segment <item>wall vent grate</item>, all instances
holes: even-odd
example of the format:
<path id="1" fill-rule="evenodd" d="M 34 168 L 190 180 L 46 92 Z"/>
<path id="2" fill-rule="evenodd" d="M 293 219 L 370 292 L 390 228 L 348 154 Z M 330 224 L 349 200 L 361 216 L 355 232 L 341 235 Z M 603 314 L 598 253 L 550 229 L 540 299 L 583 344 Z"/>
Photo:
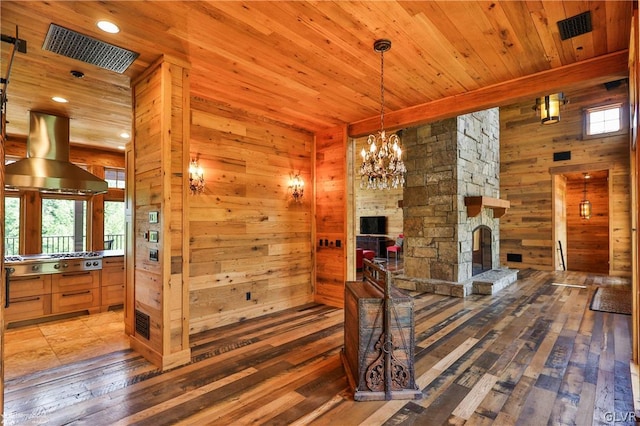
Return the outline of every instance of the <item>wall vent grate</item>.
<path id="1" fill-rule="evenodd" d="M 150 339 L 150 316 L 138 310 L 135 310 L 135 330 L 136 334 L 141 336 L 148 340 Z"/>
<path id="2" fill-rule="evenodd" d="M 507 261 L 512 262 L 521 262 L 523 261 L 522 256 L 522 254 L 514 253 L 507 253 Z"/>
<path id="3" fill-rule="evenodd" d="M 591 32 L 592 30 L 591 12 L 587 11 L 578 15 L 557 22 L 558 27 L 560 34 L 561 40 L 565 40 L 584 34 Z"/>
<path id="4" fill-rule="evenodd" d="M 43 49 L 74 59 L 82 61 L 109 70 L 119 73 L 123 73 L 133 62 L 139 55 L 138 53 L 110 44 L 65 28 L 52 23 L 44 40 Z"/>
<path id="5" fill-rule="evenodd" d="M 553 155 L 553 160 L 554 162 L 558 161 L 562 161 L 571 160 L 571 151 L 564 151 L 562 152 L 554 152 Z"/>

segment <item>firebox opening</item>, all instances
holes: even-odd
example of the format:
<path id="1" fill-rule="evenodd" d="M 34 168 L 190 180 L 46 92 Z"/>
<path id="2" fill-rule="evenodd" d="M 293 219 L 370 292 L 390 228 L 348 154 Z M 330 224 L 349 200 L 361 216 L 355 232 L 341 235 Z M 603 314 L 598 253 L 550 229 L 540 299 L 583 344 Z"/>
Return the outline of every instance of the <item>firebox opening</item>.
<path id="1" fill-rule="evenodd" d="M 473 276 L 492 269 L 492 240 L 491 229 L 485 225 L 481 225 L 473 230 L 473 246 L 472 257 L 473 261 L 472 272 Z"/>

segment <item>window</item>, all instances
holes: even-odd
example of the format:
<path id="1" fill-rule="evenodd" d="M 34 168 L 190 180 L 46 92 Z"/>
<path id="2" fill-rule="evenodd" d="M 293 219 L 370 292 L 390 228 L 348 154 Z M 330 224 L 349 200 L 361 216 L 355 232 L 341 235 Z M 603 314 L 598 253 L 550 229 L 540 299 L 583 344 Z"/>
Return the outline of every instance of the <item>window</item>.
<path id="1" fill-rule="evenodd" d="M 124 250 L 125 218 L 125 205 L 123 201 L 104 201 L 104 246 L 105 250 L 111 249 L 116 250 Z"/>
<path id="2" fill-rule="evenodd" d="M 589 136 L 620 132 L 622 128 L 622 108 L 621 104 L 616 104 L 587 109 L 585 121 L 586 125 L 586 134 Z"/>
<path id="3" fill-rule="evenodd" d="M 105 179 L 107 182 L 109 188 L 116 188 L 125 189 L 125 173 L 124 169 L 117 169 L 105 168 Z"/>
<path id="4" fill-rule="evenodd" d="M 20 198 L 7 195 L 6 194 L 4 203 L 5 205 L 5 256 L 14 255 L 18 255 L 20 248 L 19 242 L 20 228 Z"/>
<path id="5" fill-rule="evenodd" d="M 42 203 L 42 253 L 57 253 L 64 252 L 85 251 L 87 246 L 86 242 L 87 214 L 87 201 L 80 199 L 65 199 L 43 198 Z"/>

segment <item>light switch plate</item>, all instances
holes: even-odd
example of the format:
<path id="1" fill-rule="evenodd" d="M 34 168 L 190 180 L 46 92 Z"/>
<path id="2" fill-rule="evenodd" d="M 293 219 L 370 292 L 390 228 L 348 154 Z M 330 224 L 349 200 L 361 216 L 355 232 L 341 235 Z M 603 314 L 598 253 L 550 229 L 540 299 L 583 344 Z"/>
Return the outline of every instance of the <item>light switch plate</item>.
<path id="1" fill-rule="evenodd" d="M 159 215 L 158 217 L 159 213 L 156 211 L 153 211 L 149 212 L 149 223 L 158 223 Z"/>

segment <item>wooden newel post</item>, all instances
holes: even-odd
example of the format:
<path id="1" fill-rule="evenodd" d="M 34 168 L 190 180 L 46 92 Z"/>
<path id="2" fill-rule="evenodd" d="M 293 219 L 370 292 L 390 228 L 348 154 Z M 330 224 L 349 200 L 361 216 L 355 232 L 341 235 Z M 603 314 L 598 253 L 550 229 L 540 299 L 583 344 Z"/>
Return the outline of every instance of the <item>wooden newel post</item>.
<path id="1" fill-rule="evenodd" d="M 345 344 L 341 355 L 349 383 L 354 391 L 354 400 L 359 401 L 372 400 L 419 399 L 422 395 L 415 382 L 414 375 L 414 338 L 413 299 L 407 294 L 391 285 L 391 277 L 383 267 L 365 259 L 364 264 L 364 282 L 347 282 L 345 288 Z"/>

